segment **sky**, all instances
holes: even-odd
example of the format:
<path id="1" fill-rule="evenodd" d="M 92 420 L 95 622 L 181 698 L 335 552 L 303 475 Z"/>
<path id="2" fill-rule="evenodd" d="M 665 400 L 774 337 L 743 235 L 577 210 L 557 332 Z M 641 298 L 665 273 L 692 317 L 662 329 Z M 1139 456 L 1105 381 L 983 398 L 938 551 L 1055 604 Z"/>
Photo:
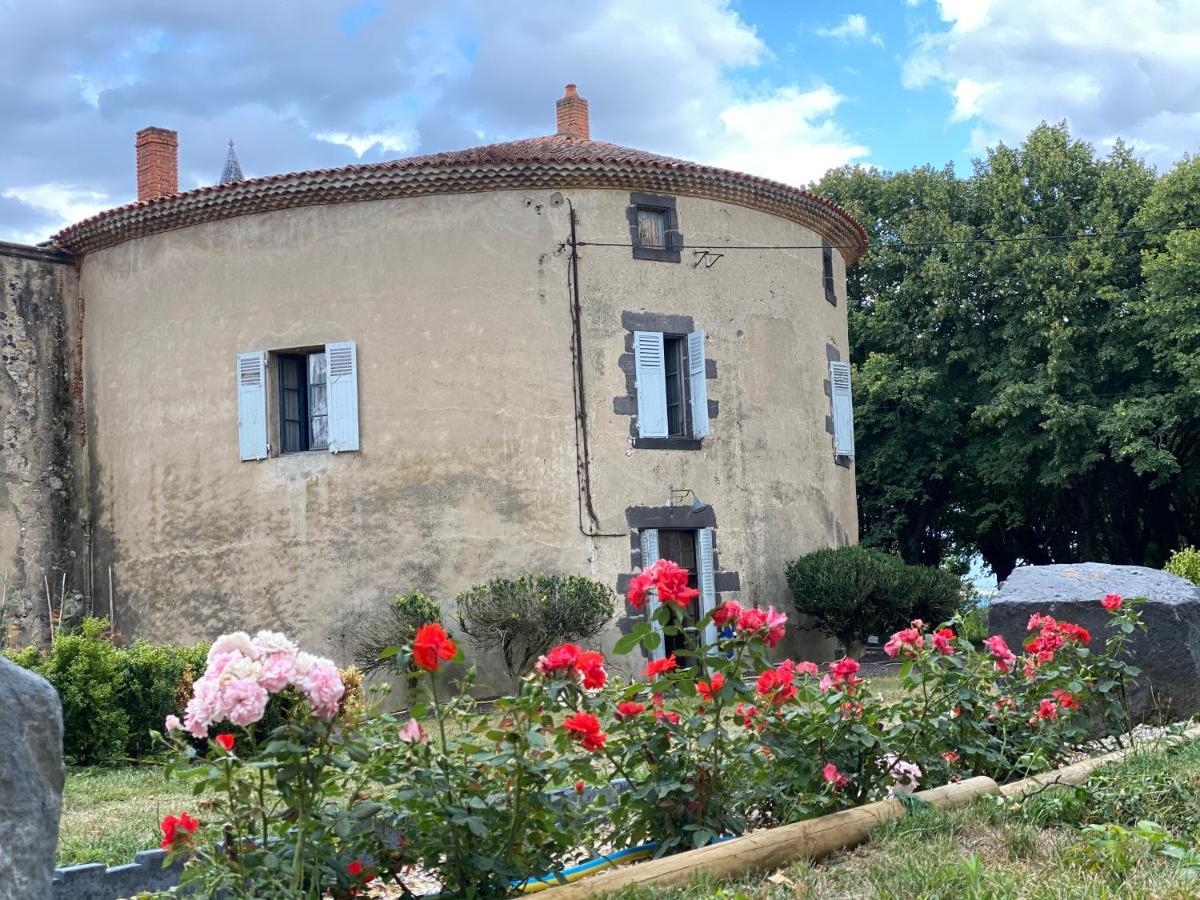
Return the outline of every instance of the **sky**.
<path id="1" fill-rule="evenodd" d="M 134 134 L 149 124 L 180 132 L 180 189 L 209 185 L 218 179 L 231 138 L 247 177 L 396 158 L 554 132 L 554 101 L 572 81 L 590 101 L 593 138 L 745 171 L 804 186 L 832 167 L 856 163 L 889 170 L 952 163 L 962 175 L 998 141 L 1014 143 L 1041 121 L 1063 121 L 1104 153 L 1118 136 L 1162 170 L 1200 145 L 1200 0 L 673 0 L 668 4 L 645 0 L 288 0 L 0 0 L 0 240 L 39 243 L 65 225 L 135 198 Z"/>

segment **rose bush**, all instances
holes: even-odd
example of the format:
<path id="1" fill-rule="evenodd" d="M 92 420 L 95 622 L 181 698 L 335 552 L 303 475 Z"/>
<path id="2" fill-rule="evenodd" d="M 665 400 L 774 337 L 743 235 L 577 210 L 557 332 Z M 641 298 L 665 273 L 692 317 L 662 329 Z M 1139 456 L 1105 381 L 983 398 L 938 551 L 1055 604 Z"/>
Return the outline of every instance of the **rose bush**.
<path id="1" fill-rule="evenodd" d="M 780 611 L 727 601 L 695 623 L 685 617 L 695 593 L 681 568 L 662 560 L 633 577 L 627 600 L 650 613 L 614 649 L 618 655 L 641 650 L 639 681 L 612 677 L 604 655 L 567 642 L 546 650 L 512 694 L 484 709 L 472 699 L 473 669 L 450 691 L 444 667 L 463 658 L 456 641 L 437 622 L 420 627 L 409 644 L 384 651 L 402 669 L 417 671 L 427 698 L 400 715 L 338 712 L 341 683 L 331 662 L 303 654 L 280 634 L 229 635 L 215 643 L 182 722 L 171 716 L 168 736 L 179 752 L 176 768 L 195 780 L 208 805 L 164 823 L 164 846 L 189 855 L 188 885 L 235 896 L 350 896 L 371 879 L 400 880 L 414 867 L 435 873 L 449 895 L 503 896 L 599 851 L 653 842 L 660 854 L 981 773 L 1004 780 L 1052 766 L 1072 747 L 1105 727 L 1119 731 L 1122 684 L 1138 673 L 1124 662 L 1125 640 L 1140 625 L 1136 603 L 1112 597 L 1102 601 L 1112 617 L 1106 639 L 1045 615 L 1032 616 L 1026 646 L 1010 649 L 998 635 L 977 648 L 959 636 L 957 621 L 934 627 L 916 619 L 890 637 L 884 650 L 901 662 L 899 699 L 882 699 L 850 657 L 825 664 L 772 657 L 788 623 Z M 289 720 L 264 735 L 254 731 L 270 696 L 283 692 L 296 695 Z M 201 753 L 183 739 L 184 731 L 202 737 L 226 720 L 247 730 L 215 734 Z M 720 637 L 710 645 L 698 640 L 711 624 Z"/>

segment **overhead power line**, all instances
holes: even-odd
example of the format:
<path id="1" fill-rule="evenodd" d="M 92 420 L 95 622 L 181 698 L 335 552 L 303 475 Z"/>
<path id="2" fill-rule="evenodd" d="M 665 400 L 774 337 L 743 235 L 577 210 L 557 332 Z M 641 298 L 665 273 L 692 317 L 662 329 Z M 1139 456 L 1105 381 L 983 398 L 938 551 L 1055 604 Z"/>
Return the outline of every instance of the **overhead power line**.
<path id="1" fill-rule="evenodd" d="M 925 241 L 906 241 L 898 239 L 885 239 L 882 244 L 909 248 L 977 244 L 996 244 L 1022 242 L 1075 240 L 1088 240 L 1109 237 L 1123 237 L 1159 233 L 1200 230 L 1200 223 L 1177 226 L 1109 231 L 1084 232 L 1069 234 L 1039 234 L 993 237 L 982 237 Z M 685 244 L 671 249 L 690 250 L 818 250 L 830 247 L 838 249 L 856 250 L 871 245 L 855 244 L 836 245 L 822 244 L 792 245 L 735 245 L 716 243 L 703 244 Z M 631 248 L 639 245 L 628 242 L 577 241 L 577 247 L 602 247 Z"/>

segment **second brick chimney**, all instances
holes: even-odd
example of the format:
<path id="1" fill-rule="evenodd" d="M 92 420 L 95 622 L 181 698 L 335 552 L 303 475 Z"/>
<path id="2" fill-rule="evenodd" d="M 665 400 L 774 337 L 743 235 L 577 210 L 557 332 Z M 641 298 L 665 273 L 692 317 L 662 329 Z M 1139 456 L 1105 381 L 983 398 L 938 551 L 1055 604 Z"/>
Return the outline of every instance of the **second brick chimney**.
<path id="1" fill-rule="evenodd" d="M 578 94 L 576 84 L 566 84 L 564 97 L 556 101 L 557 127 L 557 135 L 580 140 L 590 140 L 588 101 Z"/>
<path id="2" fill-rule="evenodd" d="M 147 200 L 178 192 L 178 134 L 174 131 L 156 127 L 149 127 L 138 131 L 136 139 L 137 176 L 138 200 Z"/>

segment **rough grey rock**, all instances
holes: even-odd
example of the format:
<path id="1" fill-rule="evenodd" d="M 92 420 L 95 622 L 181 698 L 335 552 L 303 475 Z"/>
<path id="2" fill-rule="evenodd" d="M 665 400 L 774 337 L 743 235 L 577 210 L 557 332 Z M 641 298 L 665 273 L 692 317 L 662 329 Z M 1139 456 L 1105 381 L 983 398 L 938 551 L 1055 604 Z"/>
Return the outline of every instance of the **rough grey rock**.
<path id="1" fill-rule="evenodd" d="M 62 718 L 60 702 L 55 689 L 43 679 L 0 656 L 0 900 L 50 897 L 65 773 L 62 754 Z"/>
<path id="2" fill-rule="evenodd" d="M 1083 563 L 1020 567 L 1013 571 L 989 606 L 989 632 L 1002 634 L 1012 650 L 1019 654 L 1027 636 L 1027 619 L 1036 612 L 1081 625 L 1091 631 L 1093 649 L 1101 647 L 1111 632 L 1107 627 L 1110 617 L 1098 601 L 1113 592 L 1127 598 L 1147 598 L 1140 611 L 1149 631 L 1132 636 L 1132 663 L 1143 669 L 1143 674 L 1128 696 L 1134 721 L 1182 719 L 1200 710 L 1200 588 L 1187 580 L 1165 572 L 1141 567 Z"/>

